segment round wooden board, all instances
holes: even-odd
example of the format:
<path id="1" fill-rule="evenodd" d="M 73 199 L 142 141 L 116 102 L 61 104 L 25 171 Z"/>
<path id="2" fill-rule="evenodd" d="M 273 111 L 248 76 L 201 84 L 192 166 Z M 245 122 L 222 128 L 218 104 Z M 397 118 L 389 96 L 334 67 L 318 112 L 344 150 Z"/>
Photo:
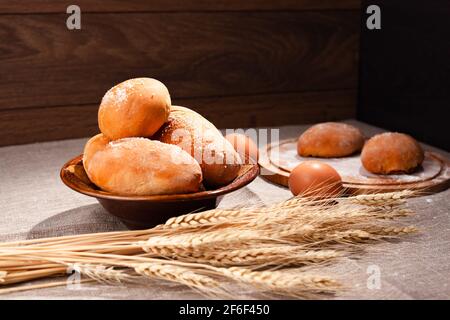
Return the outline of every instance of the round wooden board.
<path id="1" fill-rule="evenodd" d="M 296 139 L 290 139 L 267 145 L 265 148 L 260 150 L 259 159 L 259 164 L 261 168 L 261 176 L 274 183 L 288 187 L 288 178 L 291 171 L 294 167 L 303 161 L 310 160 L 318 160 L 330 164 L 338 171 L 342 178 L 343 182 L 349 193 L 356 194 L 380 192 L 388 192 L 409 189 L 420 190 L 429 193 L 438 192 L 447 188 L 450 186 L 450 163 L 445 157 L 433 152 L 425 152 L 425 159 L 421 168 L 411 174 L 381 175 L 375 175 L 368 172 L 361 166 L 359 155 L 341 158 L 320 159 L 318 158 L 304 158 L 297 155 L 296 144 Z"/>

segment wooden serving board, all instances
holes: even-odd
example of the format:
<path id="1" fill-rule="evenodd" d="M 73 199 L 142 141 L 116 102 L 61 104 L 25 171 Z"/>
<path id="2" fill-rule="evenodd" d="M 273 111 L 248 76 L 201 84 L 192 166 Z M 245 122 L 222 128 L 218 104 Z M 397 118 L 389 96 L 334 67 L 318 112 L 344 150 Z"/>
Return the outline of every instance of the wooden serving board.
<path id="1" fill-rule="evenodd" d="M 385 192 L 395 191 L 407 189 L 417 189 L 427 192 L 437 192 L 445 189 L 450 186 L 450 162 L 442 156 L 433 152 L 425 152 L 425 158 L 421 167 L 413 173 L 409 174 L 377 175 L 371 173 L 364 169 L 361 163 L 359 154 L 347 157 L 339 158 L 324 158 L 302 157 L 297 154 L 297 139 L 290 139 L 270 144 L 261 150 L 259 154 L 259 164 L 261 168 L 261 175 L 270 181 L 279 185 L 288 186 L 288 178 L 291 171 L 295 166 L 304 161 L 313 160 L 317 160 L 329 164 L 336 169 L 342 178 L 344 186 L 351 193 L 362 193 Z"/>

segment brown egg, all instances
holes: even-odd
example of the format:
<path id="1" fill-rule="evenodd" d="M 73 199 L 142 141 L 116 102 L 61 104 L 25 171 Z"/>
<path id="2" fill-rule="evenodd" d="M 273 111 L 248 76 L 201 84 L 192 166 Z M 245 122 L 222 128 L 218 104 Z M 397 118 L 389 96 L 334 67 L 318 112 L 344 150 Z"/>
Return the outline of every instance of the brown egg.
<path id="1" fill-rule="evenodd" d="M 245 162 L 246 164 L 250 163 L 249 159 L 252 159 L 253 162 L 257 162 L 258 158 L 258 148 L 256 144 L 252 139 L 245 135 L 237 133 L 233 133 L 225 136 L 226 139 L 232 144 L 234 148 L 239 154 Z"/>
<path id="2" fill-rule="evenodd" d="M 298 195 L 320 197 L 329 197 L 338 196 L 343 190 L 342 179 L 336 170 L 329 165 L 318 161 L 305 161 L 295 167 L 292 171 L 289 177 L 289 188 L 294 195 Z"/>

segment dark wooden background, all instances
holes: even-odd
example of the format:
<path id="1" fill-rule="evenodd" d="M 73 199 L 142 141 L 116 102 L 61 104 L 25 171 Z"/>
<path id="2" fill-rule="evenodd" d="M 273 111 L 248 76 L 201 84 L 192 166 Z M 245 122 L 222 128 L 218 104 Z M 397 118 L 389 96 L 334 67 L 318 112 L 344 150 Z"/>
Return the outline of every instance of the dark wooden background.
<path id="1" fill-rule="evenodd" d="M 82 30 L 70 31 L 66 28 L 66 9 L 73 1 L 49 0 L 1 0 L 0 5 L 0 145 L 8 145 L 88 136 L 97 132 L 97 107 L 103 95 L 112 85 L 132 77 L 149 76 L 163 81 L 169 89 L 174 104 L 181 104 L 196 109 L 220 127 L 272 126 L 349 118 L 355 116 L 360 25 L 359 0 L 215 0 L 160 0 L 154 1 L 134 0 L 74 1 L 82 10 Z"/>

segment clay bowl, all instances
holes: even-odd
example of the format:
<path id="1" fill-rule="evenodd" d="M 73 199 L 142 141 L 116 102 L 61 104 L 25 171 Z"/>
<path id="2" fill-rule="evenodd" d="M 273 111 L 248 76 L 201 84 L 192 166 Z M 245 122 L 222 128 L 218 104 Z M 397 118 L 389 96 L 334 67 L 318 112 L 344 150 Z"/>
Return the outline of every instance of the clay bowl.
<path id="1" fill-rule="evenodd" d="M 195 211 L 200 211 L 215 208 L 217 205 L 221 196 L 243 187 L 253 181 L 259 175 L 259 168 L 257 164 L 244 165 L 239 173 L 238 177 L 228 185 L 212 190 L 207 190 L 195 193 L 168 195 L 134 196 L 125 196 L 117 195 L 107 192 L 101 190 L 90 181 L 85 172 L 82 161 L 82 154 L 69 161 L 63 166 L 60 172 L 60 176 L 64 184 L 70 188 L 80 193 L 96 198 L 103 207 L 111 214 L 117 217 L 130 229 L 140 229 L 149 228 L 162 223 L 166 222 L 169 218 L 189 213 Z"/>

